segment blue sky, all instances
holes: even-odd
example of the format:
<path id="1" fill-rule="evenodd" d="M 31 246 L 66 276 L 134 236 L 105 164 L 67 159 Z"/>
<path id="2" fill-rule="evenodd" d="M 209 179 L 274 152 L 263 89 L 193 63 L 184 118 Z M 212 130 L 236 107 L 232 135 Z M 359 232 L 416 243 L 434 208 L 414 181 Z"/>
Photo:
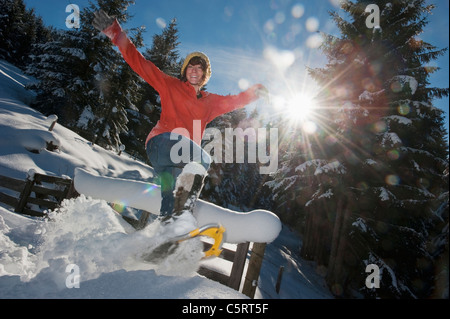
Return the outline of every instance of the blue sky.
<path id="1" fill-rule="evenodd" d="M 234 94 L 255 83 L 264 83 L 274 96 L 287 96 L 302 92 L 307 95 L 314 95 L 318 88 L 312 79 L 308 77 L 305 67 L 322 67 L 327 60 L 318 49 L 318 31 L 335 34 L 340 33 L 329 18 L 328 10 L 338 10 L 338 0 L 318 0 L 314 1 L 286 0 L 138 0 L 128 10 L 134 16 L 124 29 L 144 25 L 146 29 L 144 40 L 147 46 L 151 46 L 153 34 L 160 33 L 165 24 L 176 18 L 179 32 L 179 50 L 181 58 L 191 51 L 203 51 L 209 56 L 212 64 L 213 75 L 207 86 L 208 91 L 220 94 Z M 89 0 L 24 0 L 28 8 L 33 7 L 44 20 L 45 25 L 53 25 L 58 28 L 66 28 L 65 20 L 68 15 L 65 11 L 67 4 L 77 4 L 81 10 L 88 5 Z M 422 38 L 439 48 L 449 47 L 449 0 L 433 0 L 437 7 L 433 12 Z M 431 85 L 442 87 L 449 87 L 449 52 L 433 63 L 443 69 L 431 76 Z M 449 99 L 445 98 L 433 104 L 446 112 L 446 127 L 448 132 Z M 268 112 L 272 112 L 260 102 L 253 106 Z"/>

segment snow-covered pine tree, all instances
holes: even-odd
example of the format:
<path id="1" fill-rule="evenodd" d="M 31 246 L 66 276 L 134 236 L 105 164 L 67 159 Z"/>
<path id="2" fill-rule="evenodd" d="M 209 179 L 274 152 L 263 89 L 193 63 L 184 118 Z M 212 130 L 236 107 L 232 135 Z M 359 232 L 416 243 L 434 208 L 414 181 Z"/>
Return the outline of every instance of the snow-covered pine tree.
<path id="1" fill-rule="evenodd" d="M 88 66 L 87 59 L 84 48 L 86 41 L 80 32 L 72 30 L 52 30 L 51 40 L 45 43 L 37 43 L 33 45 L 32 52 L 30 56 L 31 62 L 27 65 L 26 72 L 35 77 L 38 81 L 30 84 L 28 88 L 33 90 L 38 94 L 32 106 L 47 115 L 54 114 L 58 116 L 60 122 L 71 128 L 76 128 L 77 120 L 82 111 L 81 106 L 88 104 L 87 95 L 79 93 L 85 90 L 87 79 L 85 70 Z"/>
<path id="2" fill-rule="evenodd" d="M 271 123 L 265 123 L 265 117 L 258 112 L 256 107 L 248 116 L 246 121 L 244 121 L 242 126 L 244 129 L 248 128 L 250 133 L 255 132 L 255 136 L 249 135 L 245 141 L 245 162 L 243 168 L 242 186 L 248 191 L 241 192 L 241 202 L 245 204 L 246 208 L 251 209 L 260 208 L 270 210 L 273 208 L 272 193 L 271 189 L 266 184 L 266 182 L 271 179 L 271 174 L 261 174 L 261 168 L 267 165 L 262 163 L 261 158 L 259 158 L 259 154 L 270 155 L 275 151 L 270 149 L 271 145 Z M 258 130 L 263 127 L 264 125 L 266 130 L 266 135 L 264 136 L 259 135 Z M 255 152 L 255 158 L 250 159 L 249 152 Z M 259 147 L 262 147 L 265 146 L 265 150 L 260 150 Z M 265 144 L 261 144 L 264 139 Z"/>
<path id="3" fill-rule="evenodd" d="M 114 49 L 110 40 L 93 28 L 91 24 L 93 17 L 93 13 L 101 7 L 107 8 L 108 12 L 122 22 L 126 21 L 127 17 L 126 9 L 134 1 L 111 1 L 98 1 L 98 6 L 92 4 L 81 12 L 81 28 L 68 30 L 52 30 L 52 40 L 45 43 L 39 43 L 33 46 L 32 61 L 27 68 L 28 73 L 36 77 L 40 81 L 29 86 L 38 92 L 35 107 L 47 115 L 56 114 L 60 118 L 60 122 L 85 137 L 107 148 L 119 149 L 121 143 L 119 134 L 127 131 L 128 118 L 125 109 L 132 108 L 138 97 L 139 81 L 137 76 L 123 60 L 119 53 Z M 141 30 L 137 29 L 135 42 L 138 46 L 142 43 Z"/>
<path id="4" fill-rule="evenodd" d="M 303 234 L 305 225 L 305 209 L 311 197 L 318 190 L 312 187 L 311 179 L 315 178 L 314 174 L 317 167 L 321 165 L 322 158 L 319 154 L 323 151 L 330 148 L 317 147 L 321 144 L 315 142 L 327 133 L 322 130 L 317 132 L 313 137 L 305 133 L 302 129 L 300 123 L 293 122 L 288 124 L 283 115 L 273 120 L 272 125 L 278 128 L 279 140 L 279 163 L 277 171 L 273 174 L 266 184 L 270 189 L 273 197 L 273 209 L 281 219 L 285 223 L 299 232 Z"/>
<path id="5" fill-rule="evenodd" d="M 96 6 L 93 2 L 81 12 L 81 27 L 79 32 L 83 33 L 90 43 L 85 52 L 90 66 L 84 71 L 91 77 L 86 89 L 82 94 L 87 94 L 92 102 L 84 106 L 77 125 L 86 137 L 105 147 L 110 147 L 117 150 L 121 144 L 120 135 L 128 130 L 127 125 L 128 121 L 126 109 L 131 108 L 137 100 L 138 78 L 129 68 L 108 38 L 94 29 L 91 23 L 94 17 L 93 13 L 101 8 L 111 16 L 116 17 L 119 22 L 123 24 L 130 18 L 127 9 L 134 1 L 130 0 L 98 0 Z M 137 36 L 133 40 L 137 47 L 142 46 L 141 30 L 136 28 Z"/>
<path id="6" fill-rule="evenodd" d="M 45 27 L 41 18 L 36 16 L 33 10 L 26 9 L 23 0 L 0 0 L 0 58 L 8 61 L 21 68 L 25 67 L 29 60 L 28 58 L 30 54 L 33 43 L 45 43 L 48 39 L 50 31 Z"/>
<path id="7" fill-rule="evenodd" d="M 433 278 L 434 284 L 432 293 L 430 297 L 438 299 L 449 299 L 449 188 L 448 184 L 449 170 L 448 166 L 445 171 L 445 176 L 447 179 L 447 186 L 441 195 L 435 198 L 434 203 L 431 207 L 433 214 L 433 218 L 430 223 L 430 229 L 428 249 L 433 259 L 435 272 L 434 271 Z"/>
<path id="8" fill-rule="evenodd" d="M 225 164 L 222 168 L 225 176 L 222 182 L 228 189 L 233 190 L 233 194 L 234 202 L 226 202 L 231 207 L 236 207 L 244 211 L 259 208 L 271 209 L 270 193 L 267 193 L 264 185 L 268 175 L 260 173 L 260 168 L 262 165 L 258 156 L 259 152 L 258 147 L 265 145 L 266 149 L 263 150 L 265 155 L 270 154 L 270 132 L 266 130 L 266 136 L 262 136 L 258 135 L 258 130 L 263 124 L 257 109 L 248 114 L 246 110 L 242 109 L 231 113 L 231 126 L 233 134 L 233 140 L 229 139 L 227 142 L 233 146 L 233 164 Z M 258 143 L 260 139 L 265 139 L 265 144 Z M 219 186 L 220 194 L 223 186 Z"/>
<path id="9" fill-rule="evenodd" d="M 426 5 L 424 0 L 368 1 L 344 1 L 341 8 L 348 14 L 350 22 L 333 11 L 332 16 L 341 32 L 341 37 L 326 35 L 322 48 L 329 61 L 324 68 L 311 70 L 311 74 L 323 88 L 321 99 L 328 101 L 330 122 L 321 124 L 329 133 L 317 141 L 324 147 L 317 156 L 312 186 L 316 189 L 306 207 L 307 217 L 302 254 L 327 266 L 327 281 L 335 295 L 360 295 L 393 298 L 430 296 L 434 282 L 434 259 L 427 248 L 430 227 L 434 226 L 432 209 L 436 199 L 449 188 L 443 171 L 448 167 L 448 145 L 443 124 L 443 111 L 432 106 L 432 100 L 448 94 L 448 89 L 429 87 L 428 76 L 438 69 L 427 65 L 445 52 L 418 38 L 426 24 L 433 5 Z M 367 288 L 365 283 L 367 264 L 376 264 L 380 270 L 380 288 Z M 369 13 L 365 11 L 368 5 L 374 3 L 380 8 L 380 26 L 369 27 L 366 23 Z"/>
<path id="10" fill-rule="evenodd" d="M 201 197 L 218 205 L 224 207 L 239 207 L 238 198 L 238 193 L 240 193 L 242 188 L 238 186 L 237 178 L 239 177 L 239 165 L 233 160 L 226 161 L 226 154 L 235 154 L 235 145 L 234 140 L 228 139 L 225 130 L 234 128 L 242 120 L 246 117 L 245 111 L 241 109 L 223 115 L 218 117 L 208 124 L 207 128 L 213 128 L 220 131 L 220 136 L 211 136 L 211 142 L 208 138 L 204 138 L 203 145 L 207 151 L 211 151 L 205 146 L 213 141 L 221 143 L 220 148 L 214 148 L 213 152 L 217 152 L 221 150 L 222 154 L 218 157 L 219 161 L 212 163 L 208 172 L 208 176 L 205 181 L 205 186 L 202 192 Z M 218 137 L 222 139 L 218 141 Z M 218 155 L 214 153 L 213 155 Z"/>
<path id="11" fill-rule="evenodd" d="M 218 117 L 208 124 L 203 143 L 205 150 L 211 153 L 214 161 L 209 169 L 201 197 L 220 206 L 243 210 L 247 210 L 255 208 L 263 208 L 270 209 L 271 202 L 264 186 L 267 176 L 260 174 L 259 168 L 261 164 L 250 159 L 249 152 L 257 151 L 256 135 L 261 123 L 257 112 L 252 112 L 249 116 L 243 108 Z M 221 133 L 214 136 L 215 132 Z M 239 157 L 237 155 L 239 149 Z M 220 150 L 221 154 L 217 154 Z"/>
<path id="12" fill-rule="evenodd" d="M 179 54 L 178 49 L 179 44 L 178 40 L 179 36 L 178 35 L 177 21 L 175 18 L 163 29 L 161 34 L 154 34 L 153 39 L 152 47 L 146 50 L 143 55 L 157 66 L 160 70 L 169 75 L 175 77 L 179 77 L 182 64 Z"/>

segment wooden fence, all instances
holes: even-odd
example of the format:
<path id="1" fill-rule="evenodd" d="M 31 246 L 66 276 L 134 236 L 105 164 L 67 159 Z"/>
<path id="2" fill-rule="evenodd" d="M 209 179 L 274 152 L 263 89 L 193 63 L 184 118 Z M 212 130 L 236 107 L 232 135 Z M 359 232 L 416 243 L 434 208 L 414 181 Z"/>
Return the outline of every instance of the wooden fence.
<path id="1" fill-rule="evenodd" d="M 13 208 L 15 212 L 32 216 L 41 217 L 45 215 L 44 210 L 52 210 L 58 207 L 63 199 L 75 197 L 78 195 L 74 189 L 72 180 L 59 177 L 51 176 L 35 173 L 32 177 L 28 177 L 25 181 L 0 175 L 0 187 L 10 191 L 5 192 L 0 189 L 0 202 L 1 202 Z"/>
<path id="2" fill-rule="evenodd" d="M 13 208 L 15 212 L 32 216 L 42 217 L 45 216 L 45 210 L 52 210 L 58 207 L 64 198 L 71 198 L 79 196 L 74 188 L 72 179 L 51 176 L 35 173 L 33 177 L 29 177 L 25 180 L 21 180 L 0 175 L 0 202 L 5 204 Z M 221 273 L 203 266 L 198 271 L 199 274 L 239 291 L 244 276 L 244 284 L 241 292 L 251 298 L 254 298 L 258 279 L 262 263 L 266 244 L 262 243 L 247 243 L 238 244 L 236 250 L 224 248 L 219 258 L 232 263 L 231 271 L 229 275 Z M 137 229 L 143 228 L 147 223 L 150 213 L 144 211 L 139 220 L 134 220 L 124 217 L 127 221 Z M 245 265 L 249 256 L 247 271 L 244 275 Z M 205 249 L 209 248 L 211 244 L 204 242 Z M 7 189 L 7 192 L 2 191 L 2 188 Z"/>
<path id="3" fill-rule="evenodd" d="M 237 245 L 236 252 L 230 249 L 224 248 L 221 255 L 219 257 L 224 259 L 232 263 L 232 268 L 230 274 L 228 276 L 202 266 L 199 270 L 198 273 L 208 278 L 221 283 L 241 292 L 251 298 L 254 298 L 255 294 L 266 245 L 265 243 L 248 243 L 242 243 Z M 249 253 L 250 254 L 247 271 L 244 275 L 245 264 Z M 242 278 L 244 279 L 242 290 L 240 289 Z"/>

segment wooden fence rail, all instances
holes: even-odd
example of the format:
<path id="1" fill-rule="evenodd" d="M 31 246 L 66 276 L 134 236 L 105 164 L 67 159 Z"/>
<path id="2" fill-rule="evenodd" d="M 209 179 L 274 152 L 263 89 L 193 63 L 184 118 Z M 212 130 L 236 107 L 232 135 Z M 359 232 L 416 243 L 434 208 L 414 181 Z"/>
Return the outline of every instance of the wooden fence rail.
<path id="1" fill-rule="evenodd" d="M 74 189 L 72 180 L 59 177 L 51 176 L 35 173 L 32 177 L 28 177 L 26 180 L 22 180 L 0 175 L 0 187 L 9 190 L 8 192 L 0 190 L 0 202 L 1 202 L 13 208 L 15 212 L 32 216 L 40 217 L 45 216 L 45 210 L 52 210 L 59 206 L 62 200 L 66 198 L 71 198 L 78 195 Z"/>
<path id="2" fill-rule="evenodd" d="M 221 255 L 219 257 L 223 259 L 232 263 L 230 275 L 226 275 L 222 273 L 208 268 L 204 266 L 201 266 L 198 273 L 208 278 L 221 283 L 239 291 L 240 286 L 249 247 L 249 242 L 237 244 L 235 251 L 227 248 L 223 248 Z M 204 243 L 206 249 L 209 248 L 210 244 Z"/>

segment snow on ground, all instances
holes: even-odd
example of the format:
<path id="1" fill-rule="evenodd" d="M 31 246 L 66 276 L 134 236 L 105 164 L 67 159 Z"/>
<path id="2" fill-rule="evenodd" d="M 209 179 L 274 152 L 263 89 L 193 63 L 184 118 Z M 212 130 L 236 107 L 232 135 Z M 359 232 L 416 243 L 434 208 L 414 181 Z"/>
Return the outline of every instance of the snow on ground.
<path id="1" fill-rule="evenodd" d="M 1 131 L 0 148 L 0 174 L 22 179 L 26 177 L 26 172 L 30 169 L 34 169 L 38 173 L 43 173 L 60 176 L 65 175 L 72 177 L 75 167 L 85 168 L 104 176 L 123 177 L 139 180 L 147 180 L 153 176 L 153 168 L 134 160 L 125 153 L 118 157 L 116 153 L 104 149 L 81 137 L 72 131 L 58 124 L 54 128 L 52 132 L 47 131 L 51 124 L 46 117 L 28 106 L 33 95 L 23 87 L 30 79 L 24 76 L 19 69 L 5 62 L 0 60 L 0 127 Z M 60 148 L 53 152 L 46 149 L 49 141 Z"/>
<path id="2" fill-rule="evenodd" d="M 177 269 L 169 276 L 160 273 L 168 272 L 166 268 L 162 269 L 135 259 L 132 252 L 151 235 L 151 226 L 144 232 L 131 232 L 131 227 L 104 201 L 88 199 L 82 196 L 77 199 L 66 201 L 61 209 L 63 212 L 52 214 L 53 221 L 45 222 L 20 216 L 0 207 L 0 298 L 159 298 L 245 298 L 241 293 L 195 274 L 197 261 L 183 261 L 183 269 Z M 74 277 L 75 273 L 72 265 L 76 265 L 80 277 L 77 282 Z"/>
<path id="3" fill-rule="evenodd" d="M 193 240 L 186 243 L 176 262 L 158 267 L 141 261 L 134 256 L 153 240 L 152 236 L 157 230 L 157 224 L 150 224 L 144 231 L 136 232 L 104 201 L 82 196 L 76 199 L 66 200 L 57 212 L 52 212 L 50 221 L 18 215 L 9 208 L 0 204 L 0 298 L 222 298 L 233 299 L 246 297 L 237 291 L 194 273 L 199 264 L 197 253 L 199 243 Z M 95 145 L 57 123 L 53 131 L 47 131 L 50 124 L 46 117 L 28 106 L 34 95 L 24 89 L 24 85 L 31 80 L 18 69 L 4 61 L 0 61 L 0 174 L 24 180 L 30 169 L 51 175 L 73 177 L 74 169 L 80 167 L 105 176 L 125 178 L 135 180 L 147 180 L 153 176 L 152 168 L 131 158 L 126 154 L 118 155 Z M 267 246 L 256 297 L 261 298 L 333 298 L 320 275 L 316 271 L 313 264 L 303 261 L 297 256 L 301 240 L 285 227 L 278 238 Z M 279 295 L 274 291 L 280 265 L 285 267 Z M 50 152 L 46 146 L 50 141 L 60 149 Z M 219 268 L 226 268 L 218 260 L 208 260 Z"/>

